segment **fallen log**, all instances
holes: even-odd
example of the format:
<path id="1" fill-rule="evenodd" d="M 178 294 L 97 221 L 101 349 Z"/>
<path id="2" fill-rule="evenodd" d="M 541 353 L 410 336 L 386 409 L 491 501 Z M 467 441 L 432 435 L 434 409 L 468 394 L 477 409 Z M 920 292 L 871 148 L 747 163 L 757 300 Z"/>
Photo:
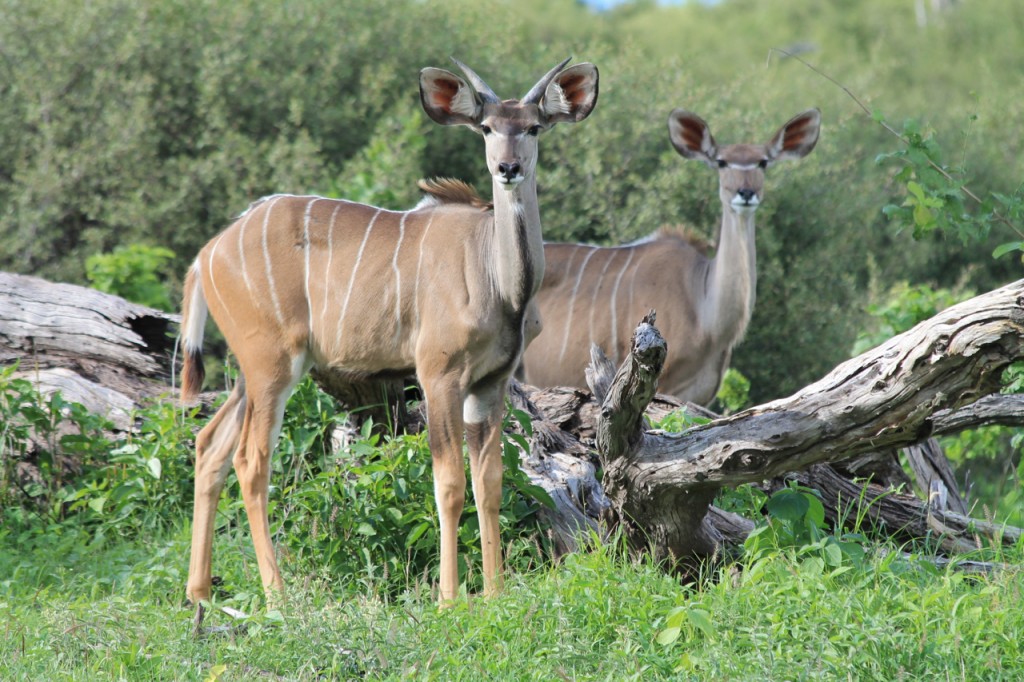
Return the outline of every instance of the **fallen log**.
<path id="1" fill-rule="evenodd" d="M 129 302 L 121 298 L 76 285 L 55 283 L 31 276 L 0 273 L 0 365 L 19 363 L 18 375 L 32 381 L 45 396 L 59 390 L 66 399 L 80 402 L 92 411 L 112 418 L 119 427 L 127 427 L 128 412 L 142 399 L 167 392 L 174 346 L 174 326 L 179 317 Z"/>
<path id="2" fill-rule="evenodd" d="M 863 453 L 913 444 L 931 435 L 931 416 L 939 410 L 960 408 L 998 390 L 1002 369 L 1024 355 L 1024 284 L 1022 280 L 952 307 L 863 355 L 843 363 L 819 381 L 791 396 L 676 434 L 647 432 L 642 415 L 660 372 L 658 338 L 642 322 L 634 339 L 633 350 L 611 383 L 606 395 L 597 395 L 601 403 L 596 439 L 604 470 L 603 486 L 610 503 L 605 520 L 622 528 L 634 548 L 649 548 L 660 558 L 709 557 L 721 549 L 724 538 L 709 516 L 710 502 L 722 487 L 762 481 L 790 472 L 803 471 L 816 464 L 843 460 Z"/>

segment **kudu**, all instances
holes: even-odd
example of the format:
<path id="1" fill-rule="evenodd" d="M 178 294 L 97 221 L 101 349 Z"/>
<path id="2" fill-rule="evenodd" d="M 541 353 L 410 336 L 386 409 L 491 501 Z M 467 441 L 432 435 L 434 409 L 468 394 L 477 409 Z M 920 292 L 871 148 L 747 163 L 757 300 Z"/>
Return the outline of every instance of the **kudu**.
<path id="1" fill-rule="evenodd" d="M 623 247 L 547 243 L 544 247 L 547 271 L 536 300 L 545 329 L 526 349 L 523 369 L 525 382 L 540 386 L 584 386 L 584 372 L 592 343 L 598 344 L 616 363 L 625 358 L 634 326 L 650 308 L 657 309 L 659 327 L 668 343 L 668 353 L 660 382 L 661 390 L 682 399 L 705 405 L 715 397 L 735 345 L 741 340 L 751 317 L 755 300 L 756 270 L 754 214 L 762 200 L 765 169 L 779 161 L 804 157 L 814 148 L 819 135 L 820 113 L 816 108 L 792 117 L 765 145 L 741 144 L 718 146 L 704 120 L 692 113 L 679 109 L 672 111 L 668 122 L 670 141 L 683 157 L 700 160 L 718 171 L 722 218 L 714 257 L 677 232 L 666 230 Z"/>
<path id="2" fill-rule="evenodd" d="M 267 512 L 269 467 L 287 398 L 300 378 L 313 367 L 343 377 L 417 376 L 425 397 L 440 534 L 440 601 L 447 602 L 458 596 L 457 528 L 465 497 L 463 433 L 468 443 L 473 489 L 480 520 L 485 593 L 492 594 L 502 587 L 498 516 L 502 474 L 500 434 L 507 380 L 521 359 L 524 323 L 545 269 L 535 176 L 539 134 L 559 122 L 578 122 L 590 115 L 598 96 L 598 70 L 587 62 L 564 69 L 567 59 L 547 73 L 521 100 L 500 100 L 479 76 L 456 60 L 469 82 L 443 69 L 424 68 L 419 77 L 421 103 L 429 117 L 441 125 L 464 125 L 482 134 L 493 187 L 493 209 L 426 199 L 410 211 L 398 212 L 357 203 L 312 196 L 275 195 L 259 200 L 201 250 L 186 276 L 183 306 L 183 400 L 193 400 L 203 381 L 201 354 L 204 320 L 211 313 L 237 359 L 240 374 L 231 395 L 197 437 L 193 531 L 187 595 L 196 604 L 210 597 L 212 537 L 217 500 L 232 462 L 237 472 L 265 594 L 271 602 L 284 588 L 271 540 Z"/>

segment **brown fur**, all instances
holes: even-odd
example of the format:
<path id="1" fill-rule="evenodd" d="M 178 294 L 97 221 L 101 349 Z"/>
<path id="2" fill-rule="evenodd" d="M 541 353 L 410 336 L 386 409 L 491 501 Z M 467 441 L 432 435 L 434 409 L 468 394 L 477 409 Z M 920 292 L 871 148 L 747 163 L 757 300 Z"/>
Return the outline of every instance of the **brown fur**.
<path id="1" fill-rule="evenodd" d="M 473 186 L 454 178 L 431 178 L 418 180 L 417 186 L 429 195 L 442 203 L 466 204 L 484 210 L 493 210 L 493 202 L 487 201 L 480 197 Z"/>
<path id="2" fill-rule="evenodd" d="M 669 346 L 659 388 L 683 400 L 705 404 L 713 400 L 730 361 L 732 348 L 742 339 L 754 307 L 756 287 L 755 229 L 753 215 L 762 198 L 765 168 L 778 161 L 799 158 L 810 152 L 817 141 L 820 113 L 812 109 L 789 120 L 766 145 L 717 145 L 705 121 L 687 111 L 675 110 L 669 118 L 670 141 L 683 157 L 701 161 L 718 172 L 722 219 L 713 255 L 710 243 L 685 227 L 663 227 L 650 238 L 620 247 L 605 248 L 567 244 L 545 244 L 546 275 L 536 300 L 544 330 L 525 351 L 522 374 L 527 382 L 540 386 L 583 386 L 591 343 L 599 345 L 615 362 L 625 359 L 635 325 L 650 308 L 658 310 L 658 325 Z"/>
<path id="3" fill-rule="evenodd" d="M 501 425 L 507 381 L 522 352 L 524 319 L 532 308 L 535 277 L 544 260 L 536 193 L 537 137 L 526 132 L 564 120 L 582 120 L 594 105 L 598 73 L 594 65 L 582 64 L 563 70 L 562 63 L 537 83 L 535 101 L 501 103 L 449 72 L 431 67 L 420 71 L 420 98 L 426 112 L 436 123 L 502 131 L 484 138 L 485 158 L 496 189 L 493 213 L 466 184 L 443 179 L 421 184 L 435 199 L 401 213 L 354 202 L 310 196 L 276 195 L 257 202 L 201 250 L 186 281 L 184 335 L 186 352 L 183 394 L 190 395 L 199 389 L 200 312 L 206 307 L 237 359 L 240 374 L 233 392 L 196 439 L 196 469 L 191 552 L 187 594 L 194 604 L 210 597 L 212 549 L 217 502 L 232 465 L 237 473 L 265 593 L 271 601 L 285 589 L 273 547 L 267 511 L 271 456 L 290 390 L 311 369 L 347 376 L 377 376 L 414 369 L 424 392 L 440 540 L 439 593 L 443 603 L 458 597 L 458 529 L 466 494 L 463 436 L 465 432 L 480 529 L 484 592 L 491 595 L 502 587 L 499 510 L 502 490 Z M 540 99 L 548 86 L 581 74 L 595 95 L 564 114 L 546 112 Z"/>
<path id="4" fill-rule="evenodd" d="M 675 239 L 687 244 L 694 248 L 697 252 L 704 256 L 709 256 L 714 250 L 716 245 L 714 241 L 697 232 L 695 229 L 686 225 L 677 224 L 675 225 L 663 225 L 655 234 L 655 240 L 666 239 Z"/>

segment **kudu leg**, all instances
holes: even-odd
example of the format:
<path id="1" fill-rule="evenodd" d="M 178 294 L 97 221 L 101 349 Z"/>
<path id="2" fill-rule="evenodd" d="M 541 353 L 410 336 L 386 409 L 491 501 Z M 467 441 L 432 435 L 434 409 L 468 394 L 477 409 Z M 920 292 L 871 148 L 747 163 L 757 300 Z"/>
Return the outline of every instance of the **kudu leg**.
<path id="1" fill-rule="evenodd" d="M 502 589 L 503 583 L 499 516 L 502 494 L 503 463 L 502 459 L 501 428 L 504 409 L 505 381 L 500 384 L 472 392 L 467 399 L 464 412 L 466 420 L 466 438 L 470 457 L 473 491 L 480 525 L 485 596 L 494 596 Z"/>
<path id="2" fill-rule="evenodd" d="M 233 391 L 208 424 L 200 432 L 196 440 L 196 451 L 191 558 L 186 593 L 187 598 L 198 607 L 200 600 L 209 599 L 211 592 L 211 564 L 213 533 L 216 510 L 225 479 L 230 469 L 232 455 L 238 447 L 246 406 L 246 394 L 243 380 L 239 379 Z"/>
<path id="3" fill-rule="evenodd" d="M 241 442 L 236 452 L 234 462 L 250 527 L 250 531 L 268 605 L 276 603 L 284 595 L 284 585 L 276 559 L 270 532 L 267 508 L 268 502 L 271 459 L 282 421 L 286 402 L 291 390 L 291 386 L 272 385 L 266 388 L 256 389 L 250 385 Z"/>
<path id="4" fill-rule="evenodd" d="M 457 537 L 459 521 L 464 506 L 466 481 L 462 446 L 463 426 L 458 386 L 456 382 L 450 380 L 422 381 L 427 407 L 428 440 L 432 458 L 435 496 L 440 524 L 440 601 L 443 605 L 456 599 L 459 587 L 457 553 Z"/>

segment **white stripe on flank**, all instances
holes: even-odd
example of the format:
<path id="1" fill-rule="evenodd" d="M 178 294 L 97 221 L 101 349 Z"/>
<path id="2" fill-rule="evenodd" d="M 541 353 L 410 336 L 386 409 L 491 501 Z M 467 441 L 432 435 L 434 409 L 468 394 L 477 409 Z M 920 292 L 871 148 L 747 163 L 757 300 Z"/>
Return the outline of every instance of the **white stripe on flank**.
<path id="1" fill-rule="evenodd" d="M 344 205 L 342 202 L 338 202 L 332 213 L 328 226 L 327 239 L 327 264 L 324 272 L 325 276 L 324 280 L 323 301 L 321 316 L 322 327 L 326 327 L 326 319 L 328 303 L 331 291 L 329 286 L 331 275 L 331 267 L 333 252 L 333 231 L 337 214 Z"/>
<path id="2" fill-rule="evenodd" d="M 344 321 L 352 292 L 365 247 L 377 219 L 383 210 L 378 208 L 368 225 L 356 257 L 356 261 L 353 265 L 347 290 L 338 323 L 338 338 L 340 339 Z"/>
<path id="3" fill-rule="evenodd" d="M 312 303 L 310 295 L 310 287 L 309 283 L 310 273 L 310 245 L 309 228 L 312 206 L 320 199 L 314 196 L 308 203 L 304 215 L 304 274 L 305 294 L 308 310 L 309 317 L 308 322 L 308 334 L 313 337 L 313 322 Z"/>
<path id="4" fill-rule="evenodd" d="M 617 277 L 615 283 L 610 300 L 611 324 L 611 329 L 612 333 L 610 347 L 608 350 L 609 355 L 614 363 L 619 364 L 617 348 L 617 308 L 616 303 L 617 295 L 621 281 L 635 253 L 635 249 L 630 249 L 628 258 Z"/>
<path id="5" fill-rule="evenodd" d="M 396 324 L 395 341 L 399 341 L 401 337 L 401 274 L 397 264 L 399 253 L 404 238 L 405 224 L 408 215 L 408 211 L 402 214 L 399 226 L 400 230 L 399 238 L 393 255 L 392 266 L 395 275 L 396 285 L 395 292 L 396 300 L 395 304 Z"/>
<path id="6" fill-rule="evenodd" d="M 263 224 L 261 241 L 266 272 L 271 298 L 276 316 L 282 328 L 284 328 L 285 324 L 284 318 L 277 293 L 275 283 L 272 272 L 272 265 L 267 242 L 267 235 L 270 216 L 273 208 L 281 197 L 277 197 L 267 208 Z"/>
<path id="7" fill-rule="evenodd" d="M 582 263 L 577 278 L 570 296 L 570 305 L 566 321 L 562 347 L 559 357 L 559 361 L 563 360 L 567 347 L 571 325 L 576 296 L 583 276 L 584 271 L 589 260 L 599 247 L 591 246 L 590 251 Z"/>
<path id="8" fill-rule="evenodd" d="M 245 258 L 244 239 L 245 229 L 253 213 L 251 210 L 246 212 L 244 219 L 239 227 L 238 247 L 239 251 L 239 259 L 243 277 L 246 287 L 253 301 L 254 307 L 258 307 L 259 302 L 254 293 Z"/>
<path id="9" fill-rule="evenodd" d="M 426 239 L 427 235 L 432 223 L 436 212 L 436 207 L 431 213 L 423 232 L 420 243 L 416 275 L 414 286 L 414 305 L 417 332 L 419 330 L 420 322 L 418 299 L 419 284 L 421 275 L 421 268 L 423 260 L 423 244 Z"/>
<path id="10" fill-rule="evenodd" d="M 215 238 L 208 259 L 209 279 L 217 299 L 221 307 L 227 314 L 233 326 L 236 325 L 231 309 L 226 304 L 218 288 L 215 280 L 214 257 L 220 242 L 224 235 L 223 232 Z M 196 265 L 198 270 L 199 264 L 197 259 Z"/>
<path id="11" fill-rule="evenodd" d="M 590 312 L 588 322 L 589 343 L 593 343 L 595 338 L 593 327 L 594 313 L 597 307 L 597 298 L 605 275 L 611 263 L 617 254 L 617 251 L 608 250 L 609 256 L 596 284 L 594 287 L 590 307 Z"/>

